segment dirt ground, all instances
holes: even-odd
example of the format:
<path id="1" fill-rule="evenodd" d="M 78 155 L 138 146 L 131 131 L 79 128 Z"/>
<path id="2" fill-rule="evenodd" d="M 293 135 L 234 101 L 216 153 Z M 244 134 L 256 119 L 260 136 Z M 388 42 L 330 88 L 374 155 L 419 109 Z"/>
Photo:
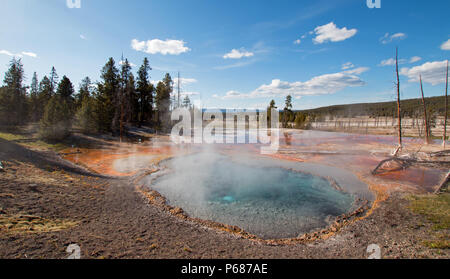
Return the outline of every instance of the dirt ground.
<path id="1" fill-rule="evenodd" d="M 271 246 L 238 237 L 177 218 L 150 204 L 142 194 L 137 192 L 131 177 L 116 177 L 99 175 L 63 159 L 55 152 L 24 147 L 16 142 L 0 139 L 0 158 L 5 170 L 0 172 L 0 258 L 64 259 L 70 255 L 65 251 L 70 244 L 77 244 L 81 249 L 81 257 L 101 259 L 116 258 L 236 258 L 240 259 L 281 258 L 369 258 L 368 245 L 375 244 L 380 246 L 382 258 L 450 258 L 450 249 L 432 249 L 423 242 L 435 237 L 432 221 L 424 215 L 415 213 L 410 208 L 410 194 L 406 192 L 394 192 L 366 218 L 345 227 L 328 239 L 303 244 Z M 449 233 L 447 228 L 442 233 L 447 241 Z"/>

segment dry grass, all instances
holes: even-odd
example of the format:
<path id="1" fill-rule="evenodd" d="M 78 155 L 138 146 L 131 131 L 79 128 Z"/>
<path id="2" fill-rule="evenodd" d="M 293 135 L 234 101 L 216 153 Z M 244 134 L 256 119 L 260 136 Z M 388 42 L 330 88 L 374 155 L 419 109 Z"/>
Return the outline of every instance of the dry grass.
<path id="1" fill-rule="evenodd" d="M 12 215 L 0 214 L 0 237 L 5 236 L 17 235 L 32 234 L 45 233 L 52 232 L 56 232 L 68 229 L 78 225 L 78 222 L 74 221 L 66 220 L 53 219 L 48 219 L 36 216 L 28 215 Z"/>

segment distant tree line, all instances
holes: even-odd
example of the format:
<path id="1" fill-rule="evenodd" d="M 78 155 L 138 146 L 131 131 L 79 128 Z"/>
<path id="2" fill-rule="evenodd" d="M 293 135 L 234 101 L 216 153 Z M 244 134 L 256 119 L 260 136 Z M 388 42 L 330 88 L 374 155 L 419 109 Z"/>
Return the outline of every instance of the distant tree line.
<path id="1" fill-rule="evenodd" d="M 361 116 L 368 116 L 372 118 L 387 117 L 397 118 L 397 102 L 366 103 L 330 106 L 307 110 L 292 110 L 292 96 L 286 96 L 285 107 L 280 112 L 280 123 L 283 128 L 309 129 L 311 126 L 310 122 L 322 121 L 328 118 L 349 118 Z M 445 112 L 445 96 L 432 97 L 425 98 L 428 118 L 429 123 L 434 124 L 435 120 L 437 116 L 444 116 Z M 401 100 L 402 112 L 402 118 L 421 118 L 423 114 L 423 104 L 421 99 L 415 99 Z M 268 108 L 277 108 L 274 100 L 272 100 Z"/>
<path id="2" fill-rule="evenodd" d="M 80 84 L 78 92 L 76 92 L 72 83 L 68 77 L 64 75 L 60 80 L 54 66 L 50 72 L 39 81 L 36 73 L 33 74 L 30 87 L 24 84 L 24 68 L 20 59 L 13 58 L 3 80 L 3 85 L 0 89 L 0 126 L 12 128 L 32 122 L 39 122 L 40 129 L 39 133 L 42 138 L 52 140 L 62 139 L 70 134 L 73 125 L 85 133 L 109 133 L 122 136 L 126 131 L 126 127 L 132 124 L 138 126 L 145 125 L 159 131 L 167 132 L 171 124 L 169 115 L 172 103 L 173 81 L 168 73 L 155 87 L 150 80 L 151 67 L 146 57 L 135 76 L 127 59 L 117 65 L 113 58 L 110 58 L 101 70 L 101 80 L 94 84 L 89 77 L 84 78 Z M 190 101 L 187 96 L 183 101 L 183 105 L 190 107 Z"/>

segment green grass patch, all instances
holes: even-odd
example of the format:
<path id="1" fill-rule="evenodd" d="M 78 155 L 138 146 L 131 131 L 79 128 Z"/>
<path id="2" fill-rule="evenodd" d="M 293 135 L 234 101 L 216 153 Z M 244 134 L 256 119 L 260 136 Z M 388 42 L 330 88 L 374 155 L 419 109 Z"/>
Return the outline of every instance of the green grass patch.
<path id="1" fill-rule="evenodd" d="M 417 214 L 424 215 L 429 221 L 433 223 L 433 230 L 437 231 L 441 230 L 445 230 L 450 228 L 450 193 L 443 193 L 445 194 L 437 195 L 415 196 L 410 197 L 410 209 Z"/>
<path id="2" fill-rule="evenodd" d="M 69 148 L 69 146 L 63 143 L 48 143 L 41 140 L 37 140 L 37 141 L 24 144 L 24 146 L 32 147 L 36 148 L 40 148 L 53 150 L 58 152 L 63 150 Z"/>
<path id="3" fill-rule="evenodd" d="M 5 139 L 3 140 L 11 141 L 28 148 L 37 149 L 53 150 L 58 152 L 65 149 L 69 147 L 67 144 L 63 143 L 52 143 L 46 142 L 38 138 L 33 137 L 32 135 L 28 136 L 27 136 L 20 134 L 16 134 L 4 132 L 0 132 L 0 138 Z"/>
<path id="4" fill-rule="evenodd" d="M 450 228 L 450 193 L 444 193 L 440 195 L 431 195 L 411 196 L 409 197 L 410 203 L 409 208 L 415 213 L 423 216 L 432 223 L 430 234 L 430 239 L 422 241 L 423 245 L 432 249 L 450 249 L 450 241 L 448 231 Z"/>
<path id="5" fill-rule="evenodd" d="M 8 141 L 15 141 L 27 139 L 22 135 L 14 134 L 10 133 L 0 132 L 0 138 L 1 138 Z"/>
<path id="6" fill-rule="evenodd" d="M 424 241 L 423 244 L 427 247 L 433 249 L 450 249 L 450 241 L 448 240 L 437 240 L 433 241 Z"/>

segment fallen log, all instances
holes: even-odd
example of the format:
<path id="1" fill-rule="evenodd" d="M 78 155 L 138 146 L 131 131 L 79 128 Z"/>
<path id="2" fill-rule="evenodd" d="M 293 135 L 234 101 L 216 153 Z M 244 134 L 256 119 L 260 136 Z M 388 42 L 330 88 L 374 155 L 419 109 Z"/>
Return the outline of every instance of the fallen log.
<path id="1" fill-rule="evenodd" d="M 437 167 L 443 167 L 450 168 L 450 161 L 442 161 L 422 160 L 407 158 L 392 157 L 387 159 L 380 162 L 377 166 L 372 172 L 373 176 L 381 173 L 383 172 L 379 172 L 379 171 L 384 164 L 391 162 L 395 162 L 399 164 L 399 167 L 391 169 L 385 172 L 393 171 L 397 171 L 406 169 L 412 165 L 414 164 L 426 166 Z"/>
<path id="2" fill-rule="evenodd" d="M 449 171 L 443 181 L 439 187 L 436 191 L 435 194 L 439 194 L 443 192 L 446 189 L 448 189 L 448 185 L 450 184 L 450 173 Z"/>
<path id="3" fill-rule="evenodd" d="M 441 151 L 430 153 L 430 157 L 443 157 L 450 156 L 450 150 L 443 150 L 445 151 Z"/>
<path id="4" fill-rule="evenodd" d="M 372 175 L 376 175 L 382 173 L 384 173 L 379 171 L 382 167 L 384 165 L 391 162 L 395 162 L 399 164 L 399 167 L 391 169 L 388 171 L 383 171 L 386 172 L 403 170 L 409 167 L 409 163 L 402 159 L 395 157 L 381 161 L 373 171 L 372 170 Z"/>

